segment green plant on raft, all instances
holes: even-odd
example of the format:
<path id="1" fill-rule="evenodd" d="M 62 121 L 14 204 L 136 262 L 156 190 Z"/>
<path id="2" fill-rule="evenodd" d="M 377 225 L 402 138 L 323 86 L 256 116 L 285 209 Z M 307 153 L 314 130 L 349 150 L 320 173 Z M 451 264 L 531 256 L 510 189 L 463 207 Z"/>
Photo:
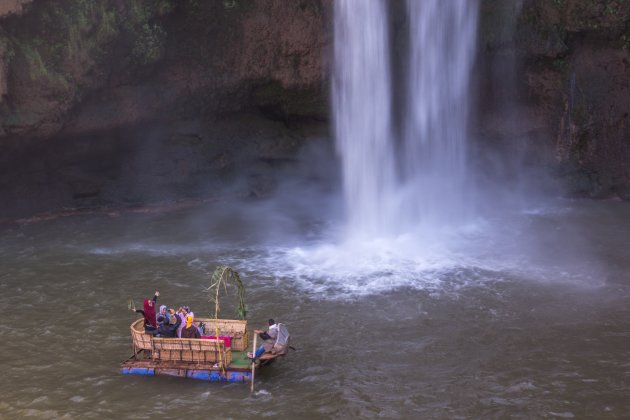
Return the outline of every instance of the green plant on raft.
<path id="1" fill-rule="evenodd" d="M 247 315 L 247 309 L 244 299 L 245 289 L 238 273 L 228 266 L 218 266 L 215 270 L 211 278 L 211 284 L 206 290 L 208 293 L 210 302 L 215 305 L 214 318 L 219 320 L 220 310 L 220 302 L 219 297 L 221 289 L 223 289 L 227 295 L 227 288 L 233 283 L 237 286 L 238 300 L 237 310 L 236 314 L 238 319 L 245 320 Z"/>

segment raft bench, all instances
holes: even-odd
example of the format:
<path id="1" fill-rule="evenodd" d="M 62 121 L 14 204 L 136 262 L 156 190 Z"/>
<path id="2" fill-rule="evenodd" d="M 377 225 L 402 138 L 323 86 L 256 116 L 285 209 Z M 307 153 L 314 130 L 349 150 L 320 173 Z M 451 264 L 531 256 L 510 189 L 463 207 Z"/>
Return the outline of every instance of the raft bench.
<path id="1" fill-rule="evenodd" d="M 236 320 L 205 318 L 195 318 L 195 322 L 200 321 L 204 323 L 205 327 L 205 334 L 210 335 L 216 335 L 216 328 L 218 323 L 219 336 L 229 336 L 231 339 L 231 351 L 247 351 L 249 343 L 249 334 L 247 330 L 247 320 Z"/>
<path id="2" fill-rule="evenodd" d="M 247 351 L 249 343 L 249 334 L 247 330 L 247 320 L 227 320 L 221 319 L 217 320 L 209 318 L 197 318 L 194 323 L 204 322 L 206 334 L 211 335 L 215 335 L 218 322 L 219 336 L 229 336 L 231 339 L 231 351 Z M 131 324 L 130 328 L 133 342 L 134 354 L 139 354 L 144 350 L 146 354 L 154 350 L 154 340 L 157 340 L 150 334 L 144 332 L 144 319 L 140 318 Z M 176 339 L 179 340 L 187 340 L 185 339 Z"/>
<path id="3" fill-rule="evenodd" d="M 153 338 L 153 343 L 152 358 L 154 361 L 183 362 L 194 362 L 202 364 L 218 364 L 224 367 L 228 366 L 232 361 L 232 354 L 231 350 L 225 348 L 225 344 L 222 340 L 208 339 L 166 338 Z"/>
<path id="4" fill-rule="evenodd" d="M 144 349 L 145 353 L 152 351 L 152 345 L 153 335 L 145 333 L 144 326 L 144 320 L 145 319 L 141 318 L 136 321 L 132 323 L 130 328 L 133 344 L 134 355 L 139 355 Z"/>

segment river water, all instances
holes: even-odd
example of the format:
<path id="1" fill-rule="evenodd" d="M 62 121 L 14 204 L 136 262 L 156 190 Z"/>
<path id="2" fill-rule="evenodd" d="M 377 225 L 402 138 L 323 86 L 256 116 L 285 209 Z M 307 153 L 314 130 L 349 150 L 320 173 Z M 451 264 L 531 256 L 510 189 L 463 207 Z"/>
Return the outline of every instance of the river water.
<path id="1" fill-rule="evenodd" d="M 335 238 L 335 223 L 323 217 L 288 215 L 269 204 L 251 202 L 235 207 L 215 202 L 212 209 L 199 208 L 152 214 L 93 215 L 69 217 L 32 224 L 3 226 L 0 236 L 0 291 L 2 375 L 0 386 L 0 418 L 251 418 L 256 417 L 313 418 L 627 418 L 630 411 L 630 257 L 630 207 L 629 203 L 555 200 L 537 206 L 488 213 L 464 230 L 421 241 L 402 236 L 387 243 L 346 244 Z M 218 264 L 228 264 L 239 271 L 246 285 L 250 323 L 262 327 L 269 316 L 288 324 L 297 350 L 259 375 L 253 396 L 247 385 L 209 383 L 178 378 L 121 376 L 118 364 L 132 353 L 128 328 L 135 316 L 126 310 L 129 296 L 137 302 L 160 289 L 160 302 L 173 307 L 188 303 L 198 315 L 212 311 L 202 290 L 209 284 L 208 276 Z M 224 317 L 232 310 L 224 306 Z"/>

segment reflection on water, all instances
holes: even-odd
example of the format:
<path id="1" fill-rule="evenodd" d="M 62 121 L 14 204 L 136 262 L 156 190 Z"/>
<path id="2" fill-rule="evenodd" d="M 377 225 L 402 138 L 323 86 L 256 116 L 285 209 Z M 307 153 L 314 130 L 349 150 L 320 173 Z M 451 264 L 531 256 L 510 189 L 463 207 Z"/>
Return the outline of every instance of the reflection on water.
<path id="1" fill-rule="evenodd" d="M 4 227 L 0 239 L 0 310 L 4 380 L 0 384 L 0 418 L 84 418 L 227 417 L 337 418 L 360 417 L 416 418 L 560 417 L 623 418 L 630 409 L 630 364 L 628 360 L 630 345 L 630 251 L 626 243 L 630 233 L 630 209 L 626 203 L 596 202 L 564 202 L 551 207 L 486 217 L 462 232 L 447 232 L 433 237 L 403 236 L 383 242 L 332 245 L 322 221 L 304 220 L 287 227 L 284 219 L 241 219 L 232 210 L 216 214 L 190 211 L 158 215 L 125 215 L 118 217 L 76 217 L 25 226 Z M 241 384 L 220 385 L 176 378 L 122 377 L 117 370 L 119 362 L 131 354 L 131 345 L 127 330 L 134 316 L 125 309 L 129 296 L 138 301 L 159 288 L 162 302 L 174 307 L 188 303 L 198 315 L 211 311 L 203 290 L 216 264 L 230 264 L 240 271 L 246 282 L 250 319 L 261 326 L 270 315 L 290 325 L 297 351 L 260 375 L 254 396 Z"/>

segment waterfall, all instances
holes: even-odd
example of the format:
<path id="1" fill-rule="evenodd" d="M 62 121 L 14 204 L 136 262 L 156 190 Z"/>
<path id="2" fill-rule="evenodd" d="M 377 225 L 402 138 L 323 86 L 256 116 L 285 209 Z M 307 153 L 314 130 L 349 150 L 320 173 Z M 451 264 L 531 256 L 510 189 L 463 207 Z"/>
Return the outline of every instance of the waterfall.
<path id="1" fill-rule="evenodd" d="M 464 221 L 469 209 L 468 176 L 466 165 L 466 138 L 468 114 L 468 90 L 476 43 L 476 3 L 469 0 L 408 0 L 408 11 L 410 24 L 408 94 L 404 133 L 402 170 L 405 193 L 401 218 L 407 225 L 417 222 L 434 225 L 455 224 Z"/>
<path id="2" fill-rule="evenodd" d="M 469 81 L 475 53 L 477 17 L 477 2 L 469 0 L 407 0 L 409 39 L 407 43 L 405 93 L 402 123 L 398 130 L 392 130 L 392 93 L 390 45 L 386 2 L 379 0 L 336 0 L 335 5 L 335 26 L 333 104 L 336 141 L 341 160 L 350 235 L 364 237 L 383 237 L 413 230 L 455 225 L 465 221 L 470 212 L 470 185 L 466 162 L 466 139 Z"/>
<path id="3" fill-rule="evenodd" d="M 385 197 L 395 186 L 393 175 L 393 148 L 391 142 L 391 86 L 389 63 L 389 47 L 387 17 L 385 0 L 336 0 L 335 5 L 335 23 L 333 101 L 335 128 L 338 151 L 341 157 L 345 196 L 349 215 L 349 228 L 352 235 L 381 236 L 389 222 L 388 207 Z"/>

